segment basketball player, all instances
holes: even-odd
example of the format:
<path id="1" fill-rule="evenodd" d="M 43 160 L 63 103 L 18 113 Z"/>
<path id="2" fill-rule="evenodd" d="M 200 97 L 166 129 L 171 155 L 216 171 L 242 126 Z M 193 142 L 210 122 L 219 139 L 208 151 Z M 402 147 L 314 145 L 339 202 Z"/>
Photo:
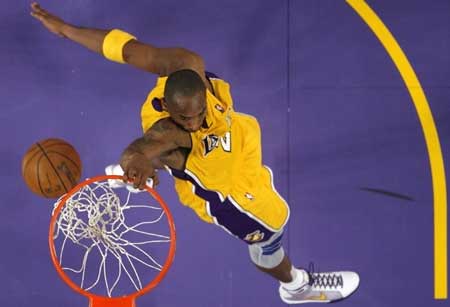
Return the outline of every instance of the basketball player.
<path id="1" fill-rule="evenodd" d="M 131 143 L 123 152 L 120 163 L 124 171 L 124 181 L 133 180 L 135 187 L 142 189 L 149 177 L 156 179 L 155 169 L 164 167 L 173 175 L 176 189 L 181 203 L 193 209 L 200 218 L 206 222 L 216 224 L 232 235 L 247 243 L 251 259 L 258 269 L 272 276 L 280 282 L 279 293 L 282 300 L 290 305 L 308 302 L 329 302 L 343 299 L 355 291 L 359 284 L 359 276 L 353 272 L 329 272 L 317 273 L 295 268 L 287 257 L 282 246 L 283 229 L 289 219 L 289 208 L 285 201 L 276 191 L 272 182 L 272 173 L 268 167 L 262 165 L 260 128 L 255 117 L 234 111 L 228 83 L 214 75 L 205 72 L 205 65 L 201 57 L 193 52 L 182 48 L 157 48 L 139 41 L 132 35 L 120 30 L 101 30 L 77 27 L 69 24 L 33 3 L 31 15 L 38 19 L 50 32 L 69 39 L 116 62 L 125 63 L 158 75 L 156 85 L 150 92 L 141 110 L 143 135 Z"/>

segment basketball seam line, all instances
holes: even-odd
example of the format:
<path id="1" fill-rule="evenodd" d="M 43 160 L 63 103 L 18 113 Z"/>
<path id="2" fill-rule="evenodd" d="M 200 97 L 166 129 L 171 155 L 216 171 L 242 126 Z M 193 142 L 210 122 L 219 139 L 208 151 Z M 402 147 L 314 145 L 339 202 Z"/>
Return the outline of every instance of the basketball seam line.
<path id="1" fill-rule="evenodd" d="M 47 197 L 47 192 L 46 194 L 43 188 L 40 180 L 39 165 L 41 161 L 42 156 L 41 154 L 38 158 L 36 165 L 36 169 L 37 179 L 40 190 L 44 197 Z M 38 145 L 38 149 L 41 153 L 42 151 L 42 150 Z"/>
<path id="2" fill-rule="evenodd" d="M 34 157 L 35 159 L 35 156 L 41 152 L 40 148 L 38 148 L 37 152 L 33 153 L 31 157 L 29 158 L 28 159 L 24 165 L 23 165 L 22 169 L 23 171 L 26 170 L 27 167 L 31 160 L 32 161 Z M 31 153 L 27 151 L 26 156 Z"/>
<path id="3" fill-rule="evenodd" d="M 36 143 L 42 151 L 45 156 L 49 162 L 51 166 L 55 172 L 58 178 L 62 184 L 67 194 L 68 190 L 65 185 L 57 170 L 50 159 L 45 151 L 39 143 Z"/>
<path id="4" fill-rule="evenodd" d="M 54 139 L 55 140 L 48 141 L 44 141 L 44 143 L 47 142 L 53 142 L 48 145 L 46 143 L 45 147 L 47 148 L 58 145 L 61 146 L 68 146 L 74 149 L 72 145 L 68 144 L 61 143 L 62 140 Z M 25 164 L 22 168 L 25 169 L 28 165 L 28 164 L 36 155 L 37 154 L 42 151 L 40 147 L 38 147 L 36 152 L 32 154 L 33 155 L 29 158 L 28 159 Z M 26 153 L 26 155 L 30 154 L 34 151 L 30 148 Z"/>

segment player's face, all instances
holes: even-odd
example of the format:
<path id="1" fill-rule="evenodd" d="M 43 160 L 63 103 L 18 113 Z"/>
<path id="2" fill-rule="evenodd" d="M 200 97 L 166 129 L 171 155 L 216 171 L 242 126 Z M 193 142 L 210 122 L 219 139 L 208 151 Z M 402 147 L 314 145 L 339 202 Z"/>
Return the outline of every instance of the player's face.
<path id="1" fill-rule="evenodd" d="M 167 104 L 167 109 L 172 119 L 179 125 L 184 129 L 189 132 L 194 132 L 200 129 L 202 125 L 206 115 L 206 92 L 200 92 L 190 96 L 184 96 L 174 95 L 173 99 L 174 99 L 173 103 Z"/>

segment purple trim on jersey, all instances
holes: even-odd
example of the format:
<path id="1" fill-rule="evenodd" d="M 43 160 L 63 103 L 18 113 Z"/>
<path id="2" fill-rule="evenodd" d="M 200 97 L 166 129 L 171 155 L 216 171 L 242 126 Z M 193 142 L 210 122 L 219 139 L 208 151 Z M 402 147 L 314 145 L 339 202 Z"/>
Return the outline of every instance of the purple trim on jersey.
<path id="1" fill-rule="evenodd" d="M 207 78 L 213 78 L 220 79 L 217 75 L 211 72 L 205 71 L 205 74 Z"/>
<path id="2" fill-rule="evenodd" d="M 264 235 L 263 239 L 259 242 L 263 242 L 269 239 L 274 233 L 246 214 L 240 211 L 232 204 L 228 198 L 227 198 L 222 202 L 219 197 L 218 193 L 203 188 L 190 176 L 182 171 L 171 169 L 171 172 L 174 177 L 191 182 L 195 187 L 195 194 L 209 203 L 211 215 L 216 218 L 218 224 L 224 227 L 234 235 L 238 237 L 248 244 L 257 243 L 258 242 L 246 242 L 245 237 L 250 234 L 258 231 Z"/>

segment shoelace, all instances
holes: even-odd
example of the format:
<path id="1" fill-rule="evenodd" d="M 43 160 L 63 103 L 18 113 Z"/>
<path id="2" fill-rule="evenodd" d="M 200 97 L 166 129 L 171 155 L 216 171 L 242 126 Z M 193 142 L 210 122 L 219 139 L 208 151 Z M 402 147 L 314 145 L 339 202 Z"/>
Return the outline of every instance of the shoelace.
<path id="1" fill-rule="evenodd" d="M 336 289 L 339 287 L 343 288 L 343 279 L 341 275 L 337 274 L 315 273 L 314 270 L 314 264 L 310 262 L 308 272 L 309 270 L 310 284 L 313 288 L 314 287 L 326 289 Z"/>

